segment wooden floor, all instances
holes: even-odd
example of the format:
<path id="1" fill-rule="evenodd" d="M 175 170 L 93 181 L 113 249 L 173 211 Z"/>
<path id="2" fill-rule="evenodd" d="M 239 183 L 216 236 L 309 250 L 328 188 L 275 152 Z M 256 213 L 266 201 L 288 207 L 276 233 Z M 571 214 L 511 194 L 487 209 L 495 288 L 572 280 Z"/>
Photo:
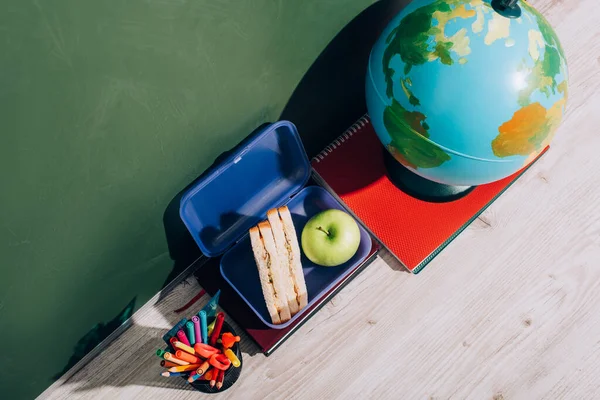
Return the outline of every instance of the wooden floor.
<path id="1" fill-rule="evenodd" d="M 248 339 L 244 339 L 244 364 L 241 379 L 218 398 L 253 399 L 393 398 L 416 399 L 600 399 L 600 181 L 600 4 L 595 0 L 530 0 L 556 28 L 567 55 L 570 76 L 568 113 L 549 152 L 416 277 L 405 272 L 384 253 L 271 356 L 265 358 Z M 203 397 L 178 379 L 161 377 L 155 350 L 163 344 L 159 337 L 181 317 L 171 311 L 182 305 L 200 289 L 192 278 L 155 304 L 148 304 L 134 316 L 134 325 L 89 364 L 65 382 L 57 383 L 42 394 L 41 398 L 172 399 L 194 399 Z"/>

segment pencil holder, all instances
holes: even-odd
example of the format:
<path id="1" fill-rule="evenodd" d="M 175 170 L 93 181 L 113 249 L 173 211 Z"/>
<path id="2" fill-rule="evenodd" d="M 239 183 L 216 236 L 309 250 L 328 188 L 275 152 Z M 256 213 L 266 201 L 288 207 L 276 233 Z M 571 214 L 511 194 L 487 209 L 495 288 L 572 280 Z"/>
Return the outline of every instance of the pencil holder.
<path id="1" fill-rule="evenodd" d="M 219 393 L 231 387 L 238 379 L 241 373 L 242 367 L 243 366 L 242 355 L 240 348 L 239 343 L 235 343 L 231 349 L 240 362 L 239 368 L 232 365 L 225 371 L 221 389 L 217 389 L 216 386 L 212 387 L 210 385 L 210 381 L 204 380 L 197 380 L 192 383 L 187 383 L 196 390 L 206 393 Z M 231 326 L 227 322 L 223 322 L 221 333 L 229 332 L 235 336 L 237 336 L 237 334 Z M 187 381 L 187 377 L 181 377 L 184 379 Z"/>
<path id="2" fill-rule="evenodd" d="M 223 312 L 216 313 L 218 293 L 204 309 L 188 318 L 184 318 L 163 335 L 163 339 L 167 346 L 164 350 L 160 348 L 156 354 L 164 360 L 160 363 L 168 369 L 161 374 L 168 379 L 184 379 L 186 383 L 195 389 L 204 393 L 218 393 L 228 389 L 237 381 L 241 373 L 243 363 L 239 337 L 232 326 L 228 323 Z"/>

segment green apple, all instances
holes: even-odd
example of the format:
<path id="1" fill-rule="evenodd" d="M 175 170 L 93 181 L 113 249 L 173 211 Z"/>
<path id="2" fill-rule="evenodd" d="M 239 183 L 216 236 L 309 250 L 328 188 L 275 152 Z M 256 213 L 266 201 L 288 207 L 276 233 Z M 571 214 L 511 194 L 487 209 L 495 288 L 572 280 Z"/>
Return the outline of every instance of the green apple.
<path id="1" fill-rule="evenodd" d="M 346 262 L 352 258 L 358 249 L 360 242 L 360 231 L 357 223 L 354 218 L 345 212 L 337 209 L 329 209 L 320 212 L 314 216 L 307 222 L 302 231 L 301 238 L 302 249 L 307 258 L 317 265 L 331 267 L 340 265 Z"/>

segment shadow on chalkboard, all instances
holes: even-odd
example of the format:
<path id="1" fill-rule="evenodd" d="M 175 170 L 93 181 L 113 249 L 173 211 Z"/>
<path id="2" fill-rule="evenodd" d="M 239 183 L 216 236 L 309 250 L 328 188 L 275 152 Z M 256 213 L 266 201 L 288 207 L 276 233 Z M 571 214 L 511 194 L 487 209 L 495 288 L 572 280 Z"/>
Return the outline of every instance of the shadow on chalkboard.
<path id="1" fill-rule="evenodd" d="M 343 28 L 325 48 L 306 73 L 295 89 L 280 116 L 279 120 L 288 120 L 296 125 L 309 158 L 316 156 L 322 149 L 366 112 L 365 95 L 365 79 L 367 63 L 371 48 L 389 21 L 407 4 L 410 0 L 382 0 L 366 8 Z M 174 263 L 173 269 L 164 282 L 163 288 L 182 272 L 202 254 L 179 216 L 179 206 L 182 195 L 210 171 L 212 167 L 245 142 L 241 141 L 236 147 L 218 156 L 212 166 L 194 180 L 171 200 L 164 213 L 163 220 L 170 256 Z M 265 127 L 266 123 L 257 127 L 247 138 Z"/>
<path id="2" fill-rule="evenodd" d="M 381 0 L 365 9 L 344 27 L 325 48 L 308 70 L 295 89 L 280 116 L 278 120 L 290 120 L 297 128 L 309 159 L 315 156 L 328 144 L 351 125 L 366 112 L 365 93 L 365 80 L 367 64 L 371 48 L 391 19 L 411 1 L 408 0 Z M 165 212 L 163 220 L 170 253 L 175 263 L 173 270 L 165 282 L 165 286 L 202 254 L 179 216 L 179 206 L 182 195 L 210 171 L 210 167 L 206 172 L 195 179 L 172 199 Z M 222 279 L 218 271 L 219 259 L 211 259 L 194 274 L 200 283 L 210 294 L 221 288 L 222 303 L 234 304 L 238 307 L 247 307 Z M 238 322 L 247 327 L 261 328 L 260 322 L 250 319 Z M 213 166 L 219 162 L 231 152 L 225 152 L 214 161 Z M 246 137 L 248 138 L 268 124 L 262 124 Z M 243 140 L 238 146 L 230 151 L 246 144 Z"/>
<path id="3" fill-rule="evenodd" d="M 65 366 L 60 372 L 53 377 L 54 380 L 58 380 L 85 356 L 103 341 L 115 330 L 124 324 L 132 315 L 135 307 L 136 297 L 134 297 L 121 312 L 119 312 L 116 316 L 106 323 L 100 322 L 98 323 L 80 339 L 75 345 L 74 352 Z"/>
<path id="4" fill-rule="evenodd" d="M 365 88 L 366 71 L 370 52 L 372 47 L 384 29 L 393 17 L 408 4 L 410 0 L 383 0 L 375 3 L 364 10 L 342 29 L 328 45 L 311 66 L 297 86 L 279 118 L 293 122 L 297 127 L 304 143 L 309 159 L 315 156 L 334 139 L 366 113 Z"/>
<path id="5" fill-rule="evenodd" d="M 279 120 L 288 120 L 296 125 L 309 158 L 316 156 L 322 149 L 366 112 L 365 95 L 365 80 L 367 63 L 372 46 L 391 19 L 411 1 L 408 0 L 382 0 L 366 8 L 343 28 L 325 48 L 306 73 L 295 89 L 280 116 Z M 182 195 L 210 171 L 212 167 L 237 148 L 246 144 L 244 140 L 230 151 L 222 153 L 206 171 L 195 179 L 174 197 L 168 205 L 163 216 L 163 220 L 170 256 L 175 262 L 173 269 L 165 281 L 163 288 L 202 254 L 179 216 L 179 206 Z M 266 123 L 257 127 L 246 139 L 265 127 Z"/>
<path id="6" fill-rule="evenodd" d="M 184 188 L 178 193 L 173 198 L 169 203 L 163 215 L 163 223 L 170 256 L 174 263 L 172 270 L 165 280 L 162 287 L 163 289 L 196 260 L 202 255 L 200 250 L 181 219 L 179 212 L 181 199 L 188 190 L 200 180 L 210 173 L 216 165 L 217 165 L 230 154 L 240 147 L 245 145 L 246 141 L 253 135 L 269 124 L 265 123 L 259 126 L 249 133 L 246 138 L 230 150 L 224 152 L 217 157 L 208 169 L 194 179 Z M 162 292 L 158 300 L 163 298 L 164 294 Z M 204 236 L 208 233 L 204 231 Z"/>

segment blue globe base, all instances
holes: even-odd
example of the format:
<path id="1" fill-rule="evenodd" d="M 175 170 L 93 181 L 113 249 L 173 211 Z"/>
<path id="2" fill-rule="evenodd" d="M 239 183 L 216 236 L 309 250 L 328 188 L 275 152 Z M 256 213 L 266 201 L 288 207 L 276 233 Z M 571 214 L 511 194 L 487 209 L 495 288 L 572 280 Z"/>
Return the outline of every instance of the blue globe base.
<path id="1" fill-rule="evenodd" d="M 414 173 L 397 161 L 386 149 L 382 148 L 384 163 L 390 181 L 399 189 L 411 196 L 424 201 L 433 202 L 447 202 L 459 199 L 470 193 L 476 186 L 457 186 L 441 184 L 424 178 Z"/>

